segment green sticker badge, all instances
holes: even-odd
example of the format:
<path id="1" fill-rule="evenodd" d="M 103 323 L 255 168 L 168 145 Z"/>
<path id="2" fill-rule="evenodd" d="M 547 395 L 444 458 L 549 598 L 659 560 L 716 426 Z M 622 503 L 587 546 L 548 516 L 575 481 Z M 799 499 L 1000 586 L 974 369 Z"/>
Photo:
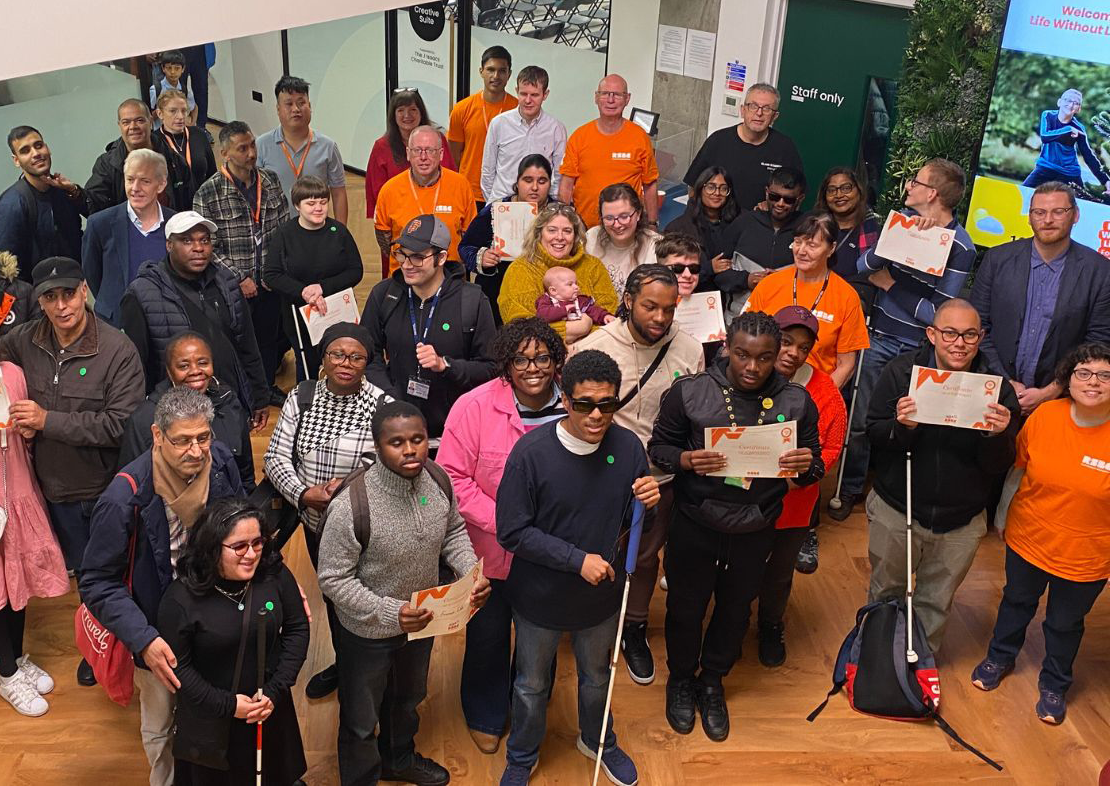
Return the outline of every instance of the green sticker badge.
<path id="1" fill-rule="evenodd" d="M 330 231 L 333 232 L 337 232 L 337 227 L 333 225 L 333 226 L 330 227 Z"/>
<path id="2" fill-rule="evenodd" d="M 450 327 L 450 325 L 447 321 L 442 324 L 442 330 L 445 331 L 449 331 Z"/>
<path id="3" fill-rule="evenodd" d="M 784 414 L 781 414 L 777 415 L 776 420 L 781 423 L 786 421 L 784 420 L 786 419 Z"/>
<path id="4" fill-rule="evenodd" d="M 424 506 L 428 504 L 428 498 L 425 496 L 420 496 L 419 501 L 420 506 Z"/>
<path id="5" fill-rule="evenodd" d="M 87 373 L 87 368 L 83 367 L 81 367 L 79 371 L 79 375 L 84 377 Z"/>
<path id="6" fill-rule="evenodd" d="M 607 463 L 611 465 L 615 463 L 615 459 L 613 455 L 609 454 L 606 459 Z"/>

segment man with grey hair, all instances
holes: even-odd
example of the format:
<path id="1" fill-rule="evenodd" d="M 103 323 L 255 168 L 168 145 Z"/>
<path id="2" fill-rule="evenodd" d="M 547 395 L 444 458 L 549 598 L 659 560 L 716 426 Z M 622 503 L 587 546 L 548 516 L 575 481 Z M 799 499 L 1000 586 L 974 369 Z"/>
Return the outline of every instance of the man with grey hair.
<path id="1" fill-rule="evenodd" d="M 161 259 L 165 252 L 164 223 L 175 211 L 160 205 L 159 198 L 167 188 L 168 174 L 167 161 L 163 155 L 148 148 L 139 148 L 128 153 L 123 167 L 126 202 L 96 213 L 89 218 L 83 240 L 81 261 L 89 287 L 95 297 L 94 312 L 111 325 L 122 328 L 120 304 L 124 291 L 137 274 L 142 262 Z"/>
<path id="2" fill-rule="evenodd" d="M 152 448 L 124 467 L 103 492 L 93 509 L 91 537 L 84 558 L 79 586 L 81 598 L 92 614 L 132 652 L 136 661 L 135 684 L 139 691 L 141 739 L 150 765 L 150 786 L 169 786 L 174 782 L 172 745 L 174 694 L 181 684 L 174 672 L 178 658 L 156 629 L 158 605 L 175 576 L 177 560 L 187 534 L 209 501 L 246 495 L 230 448 L 212 439 L 213 404 L 208 397 L 184 385 L 166 392 L 156 406 L 152 431 L 154 442 Z M 127 576 L 131 543 L 134 538 L 132 585 L 128 590 Z"/>
<path id="3" fill-rule="evenodd" d="M 750 210 L 765 200 L 764 188 L 771 172 L 784 166 L 804 172 L 803 163 L 792 139 L 771 127 L 778 114 L 780 98 L 777 88 L 767 83 L 758 83 L 748 88 L 740 109 L 741 123 L 721 129 L 708 136 L 692 162 L 683 180 L 692 189 L 699 175 L 708 167 L 714 165 L 724 168 L 730 177 L 736 202 L 742 210 Z"/>

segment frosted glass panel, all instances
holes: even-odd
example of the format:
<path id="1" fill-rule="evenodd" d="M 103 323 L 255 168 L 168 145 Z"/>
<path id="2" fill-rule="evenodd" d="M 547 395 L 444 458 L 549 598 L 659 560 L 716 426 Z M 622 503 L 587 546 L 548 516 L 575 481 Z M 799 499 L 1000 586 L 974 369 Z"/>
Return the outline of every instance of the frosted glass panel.
<path id="1" fill-rule="evenodd" d="M 453 17 L 447 15 L 438 36 L 432 40 L 421 37 L 414 29 L 414 16 L 419 24 L 421 5 L 397 10 L 398 33 L 398 86 L 418 89 L 423 99 L 432 122 L 447 129 L 455 79 L 453 41 L 455 27 Z M 425 35 L 431 35 L 431 31 L 425 30 Z"/>

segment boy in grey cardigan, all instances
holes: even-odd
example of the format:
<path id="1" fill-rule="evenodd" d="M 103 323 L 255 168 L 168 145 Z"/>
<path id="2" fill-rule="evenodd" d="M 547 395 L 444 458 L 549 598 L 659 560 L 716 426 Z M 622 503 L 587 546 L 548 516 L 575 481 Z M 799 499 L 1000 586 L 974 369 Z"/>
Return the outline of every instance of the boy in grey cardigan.
<path id="1" fill-rule="evenodd" d="M 381 779 L 433 786 L 449 783 L 448 770 L 415 752 L 414 738 L 419 726 L 418 705 L 425 697 L 432 638 L 408 641 L 406 633 L 421 631 L 433 618 L 430 610 L 413 610 L 407 600 L 413 592 L 437 585 L 440 556 L 459 577 L 473 568 L 476 559 L 452 493 L 449 497 L 425 467 L 428 460 L 427 424 L 417 408 L 405 402 L 390 402 L 376 408 L 371 427 L 379 459 L 365 471 L 364 484 L 353 483 L 338 494 L 330 504 L 321 533 L 318 572 L 321 591 L 333 601 L 340 624 L 335 646 L 339 676 L 340 711 L 338 753 L 341 784 L 375 784 Z M 360 523 L 363 534 L 369 534 L 365 547 L 358 540 L 351 493 L 362 493 L 364 486 L 370 524 Z M 483 577 L 470 598 L 475 609 L 483 605 L 489 594 L 489 582 Z M 392 671 L 388 710 L 383 711 L 383 696 Z"/>

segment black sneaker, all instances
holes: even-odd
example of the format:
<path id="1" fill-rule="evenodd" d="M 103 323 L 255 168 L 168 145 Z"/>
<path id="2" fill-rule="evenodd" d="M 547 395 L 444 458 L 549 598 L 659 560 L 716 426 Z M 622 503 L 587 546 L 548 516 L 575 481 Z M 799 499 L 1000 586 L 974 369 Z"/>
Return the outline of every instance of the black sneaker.
<path id="1" fill-rule="evenodd" d="M 87 687 L 97 685 L 97 680 L 91 666 L 86 660 L 82 659 L 77 669 L 76 676 L 78 684 Z"/>
<path id="2" fill-rule="evenodd" d="M 275 407 L 279 409 L 282 408 L 287 397 L 287 394 L 275 385 L 270 387 L 270 395 L 269 406 Z"/>
<path id="3" fill-rule="evenodd" d="M 808 575 L 814 573 L 818 567 L 818 539 L 816 529 L 811 529 L 808 534 L 798 553 L 795 564 L 795 570 L 800 573 Z"/>
<path id="4" fill-rule="evenodd" d="M 406 769 L 401 771 L 383 768 L 380 779 L 384 781 L 394 781 L 422 786 L 444 786 L 450 782 L 450 774 L 445 768 L 430 759 L 414 753 L 411 765 Z"/>
<path id="5" fill-rule="evenodd" d="M 329 695 L 337 689 L 338 685 L 338 673 L 335 663 L 314 675 L 309 681 L 305 689 L 306 696 L 310 699 L 319 699 Z"/>
<path id="6" fill-rule="evenodd" d="M 646 639 L 646 621 L 625 627 L 622 637 L 621 646 L 627 668 L 632 680 L 641 685 L 651 684 L 655 677 L 655 667 L 652 653 Z"/>
<path id="7" fill-rule="evenodd" d="M 717 742 L 723 742 L 729 736 L 730 726 L 730 721 L 722 684 L 707 684 L 697 679 L 694 684 L 694 698 L 701 717 L 703 731 L 710 740 Z"/>
<path id="8" fill-rule="evenodd" d="M 668 680 L 666 688 L 666 717 L 671 727 L 679 734 L 689 734 L 695 725 L 696 709 L 693 680 L 687 679 L 685 680 Z"/>
<path id="9" fill-rule="evenodd" d="M 836 497 L 830 500 L 827 511 L 829 518 L 838 522 L 846 520 L 850 516 L 860 495 L 856 495 L 842 492 L 838 498 Z M 839 502 L 839 506 L 835 508 L 833 502 Z"/>
<path id="10" fill-rule="evenodd" d="M 762 665 L 771 668 L 777 667 L 783 664 L 786 658 L 786 650 L 783 637 L 783 627 L 782 623 L 772 624 L 760 623 L 758 630 L 758 639 L 759 659 Z"/>

